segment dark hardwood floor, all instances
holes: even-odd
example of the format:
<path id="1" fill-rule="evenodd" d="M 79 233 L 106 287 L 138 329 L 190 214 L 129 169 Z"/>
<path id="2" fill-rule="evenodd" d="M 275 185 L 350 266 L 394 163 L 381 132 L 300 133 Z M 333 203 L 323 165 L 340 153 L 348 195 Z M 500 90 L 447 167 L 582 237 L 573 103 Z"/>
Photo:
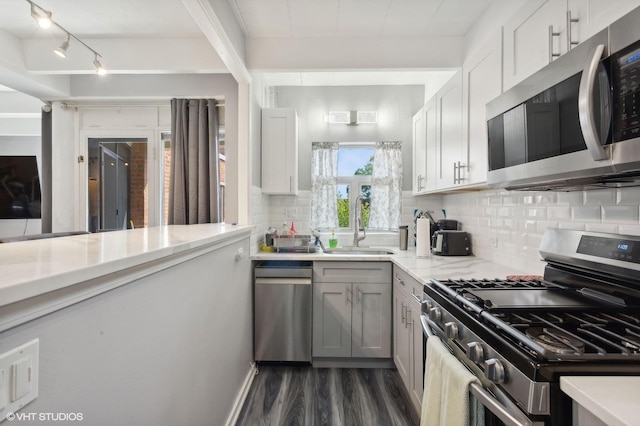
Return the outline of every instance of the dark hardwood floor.
<path id="1" fill-rule="evenodd" d="M 259 366 L 259 373 L 255 378 L 237 422 L 238 426 L 269 425 L 273 426 L 288 425 L 335 425 L 374 426 L 405 425 L 410 426 L 419 424 L 418 414 L 413 407 L 396 371 L 388 369 L 324 369 L 305 367 Z"/>

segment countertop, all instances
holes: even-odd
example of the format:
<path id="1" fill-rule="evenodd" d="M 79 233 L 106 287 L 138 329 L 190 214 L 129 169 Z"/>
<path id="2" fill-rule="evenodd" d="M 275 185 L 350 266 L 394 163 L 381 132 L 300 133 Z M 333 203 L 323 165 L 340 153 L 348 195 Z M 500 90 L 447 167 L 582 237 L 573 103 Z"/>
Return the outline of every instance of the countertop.
<path id="1" fill-rule="evenodd" d="M 0 307 L 35 296 L 139 265 L 243 235 L 249 236 L 252 227 L 220 224 L 202 224 L 200 225 L 171 225 L 110 232 L 87 234 L 0 244 Z"/>
<path id="2" fill-rule="evenodd" d="M 609 426 L 628 426 L 640 424 L 638 413 L 637 404 L 640 399 L 640 377 L 626 376 L 564 376 L 560 378 L 560 389 L 575 401 Z"/>
<path id="3" fill-rule="evenodd" d="M 531 275 L 531 271 L 522 271 L 473 256 L 439 256 L 433 255 L 428 258 L 416 258 L 415 249 L 400 250 L 396 247 L 379 247 L 393 251 L 394 255 L 372 255 L 312 253 L 274 253 L 260 252 L 252 256 L 252 260 L 298 260 L 321 261 L 389 261 L 400 267 L 422 284 L 426 284 L 433 278 L 437 279 L 460 278 L 499 278 L 503 279 L 508 275 Z"/>

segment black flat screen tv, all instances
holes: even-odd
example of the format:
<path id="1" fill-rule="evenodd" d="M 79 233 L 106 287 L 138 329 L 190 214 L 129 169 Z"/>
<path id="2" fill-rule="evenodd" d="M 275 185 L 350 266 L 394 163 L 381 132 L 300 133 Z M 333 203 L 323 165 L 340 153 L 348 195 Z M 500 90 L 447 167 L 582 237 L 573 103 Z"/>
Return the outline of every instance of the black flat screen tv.
<path id="1" fill-rule="evenodd" d="M 0 219 L 16 219 L 41 218 L 41 191 L 36 156 L 0 156 Z"/>

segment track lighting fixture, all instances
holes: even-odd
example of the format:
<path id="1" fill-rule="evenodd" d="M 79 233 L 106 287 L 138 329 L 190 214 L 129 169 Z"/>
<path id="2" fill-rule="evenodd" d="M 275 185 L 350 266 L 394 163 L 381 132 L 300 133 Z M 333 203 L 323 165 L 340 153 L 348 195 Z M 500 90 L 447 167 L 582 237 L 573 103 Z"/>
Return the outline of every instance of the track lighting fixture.
<path id="1" fill-rule="evenodd" d="M 102 65 L 98 58 L 99 55 L 96 52 L 95 57 L 95 59 L 93 63 L 96 68 L 96 71 L 98 75 L 103 75 L 107 74 L 107 71 Z"/>
<path id="2" fill-rule="evenodd" d="M 66 35 L 66 40 L 57 48 L 54 51 L 57 55 L 63 58 L 67 58 L 67 54 L 70 44 L 71 38 L 73 38 L 93 53 L 95 58 L 93 62 L 98 75 L 103 75 L 107 74 L 107 69 L 102 64 L 98 58 L 102 56 L 96 51 L 66 29 L 52 19 L 52 12 L 48 11 L 35 3 L 31 0 L 25 0 L 31 5 L 31 15 L 38 23 L 41 28 L 48 28 L 52 25 L 63 31 Z"/>
<path id="3" fill-rule="evenodd" d="M 61 44 L 54 52 L 59 56 L 65 59 L 67 55 L 67 51 L 69 47 L 70 39 L 70 34 L 67 34 L 67 36 L 66 41 Z"/>
<path id="4" fill-rule="evenodd" d="M 46 29 L 50 28 L 52 21 L 51 17 L 52 13 L 38 6 L 34 3 L 30 2 L 31 6 L 31 16 L 36 20 L 38 24 L 41 28 Z M 36 11 L 36 7 L 41 10 L 42 14 Z"/>

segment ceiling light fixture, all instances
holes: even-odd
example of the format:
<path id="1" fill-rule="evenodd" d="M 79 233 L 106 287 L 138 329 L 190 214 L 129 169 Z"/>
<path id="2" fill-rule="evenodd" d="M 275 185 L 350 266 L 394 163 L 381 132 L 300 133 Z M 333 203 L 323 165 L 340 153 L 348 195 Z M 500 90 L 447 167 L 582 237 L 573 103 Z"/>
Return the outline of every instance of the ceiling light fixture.
<path id="1" fill-rule="evenodd" d="M 69 47 L 70 39 L 70 34 L 67 34 L 67 36 L 66 41 L 61 44 L 54 52 L 59 56 L 63 58 L 67 58 L 67 51 Z"/>
<path id="2" fill-rule="evenodd" d="M 332 124 L 345 124 L 349 125 L 366 124 L 377 124 L 377 111 L 329 111 L 329 115 L 325 117 L 325 122 Z"/>
<path id="3" fill-rule="evenodd" d="M 93 63 L 96 68 L 96 71 L 98 75 L 103 75 L 107 74 L 107 71 L 102 65 L 98 58 L 99 55 L 96 52 L 95 57 L 95 59 Z"/>
<path id="4" fill-rule="evenodd" d="M 76 36 L 52 19 L 52 12 L 48 11 L 32 1 L 33 0 L 25 0 L 31 5 L 31 15 L 38 23 L 43 28 L 48 28 L 52 25 L 54 25 L 65 33 L 67 38 L 59 47 L 54 50 L 57 55 L 63 58 L 66 58 L 70 43 L 71 38 L 73 38 L 94 54 L 95 58 L 93 63 L 96 68 L 97 74 L 102 75 L 107 74 L 107 69 L 102 64 L 98 58 L 103 58 L 100 54 L 85 43 Z M 40 9 L 39 13 L 36 9 Z"/>
<path id="5" fill-rule="evenodd" d="M 38 24 L 41 28 L 46 29 L 50 28 L 52 21 L 51 17 L 52 13 L 46 10 L 32 2 L 29 2 L 31 6 L 31 16 L 36 20 Z M 42 13 L 36 12 L 36 7 L 40 9 Z"/>

